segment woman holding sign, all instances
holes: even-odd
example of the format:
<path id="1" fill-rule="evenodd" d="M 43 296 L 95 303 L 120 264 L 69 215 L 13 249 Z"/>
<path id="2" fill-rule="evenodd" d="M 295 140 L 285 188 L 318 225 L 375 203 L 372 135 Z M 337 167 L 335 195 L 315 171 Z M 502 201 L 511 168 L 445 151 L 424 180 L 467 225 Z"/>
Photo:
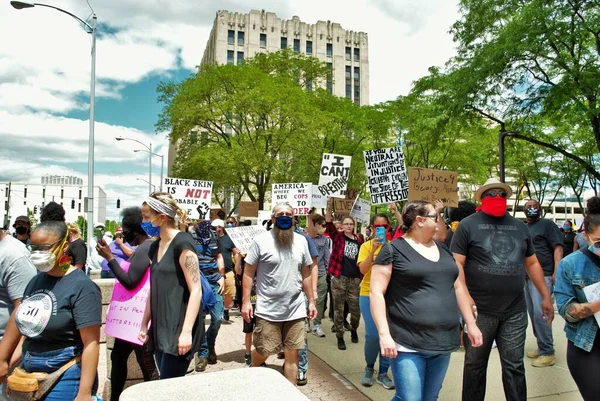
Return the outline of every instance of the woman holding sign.
<path id="1" fill-rule="evenodd" d="M 150 260 L 148 254 L 150 246 L 154 241 L 150 239 L 141 226 L 142 220 L 142 213 L 140 207 L 131 207 L 123 210 L 122 215 L 123 240 L 130 245 L 137 248 L 128 261 L 130 267 L 125 271 L 114 256 L 109 246 L 104 243 L 99 243 L 96 248 L 100 256 L 108 261 L 108 266 L 120 284 L 128 290 L 134 290 L 143 282 L 150 265 Z M 132 351 L 134 352 L 145 381 L 158 379 L 157 369 L 152 355 L 148 350 L 146 345 L 138 345 L 120 338 L 115 338 L 114 344 L 111 354 L 111 400 L 118 400 L 124 387 L 127 377 L 127 361 Z"/>
<path id="2" fill-rule="evenodd" d="M 204 322 L 200 307 L 202 295 L 198 257 L 196 251 L 196 244 L 191 234 L 179 230 L 179 222 L 187 220 L 187 215 L 168 193 L 152 193 L 142 205 L 143 221 L 141 225 L 148 236 L 159 238 L 150 246 L 149 255 L 151 262 L 151 288 L 139 338 L 143 342 L 149 341 L 149 349 L 154 352 L 161 379 L 185 376 L 192 357 L 199 351 L 204 335 Z M 145 330 L 151 318 L 150 331 Z"/>
<path id="3" fill-rule="evenodd" d="M 585 401 L 600 400 L 600 382 L 597 377 L 600 370 L 600 334 L 598 330 L 598 317 L 593 315 L 600 311 L 600 198 L 595 196 L 587 200 L 587 208 L 583 224 L 587 235 L 588 247 L 582 247 L 580 252 L 574 252 L 560 261 L 557 273 L 554 293 L 559 312 L 566 321 L 565 331 L 568 340 L 567 347 L 567 363 L 572 376 L 582 396 Z"/>

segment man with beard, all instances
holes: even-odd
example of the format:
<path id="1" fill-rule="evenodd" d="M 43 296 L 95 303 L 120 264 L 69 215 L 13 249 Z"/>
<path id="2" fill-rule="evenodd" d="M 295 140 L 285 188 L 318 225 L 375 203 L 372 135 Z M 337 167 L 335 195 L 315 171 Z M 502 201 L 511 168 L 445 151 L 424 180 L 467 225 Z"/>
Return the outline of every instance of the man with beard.
<path id="1" fill-rule="evenodd" d="M 28 245 L 30 241 L 30 236 L 31 222 L 27 216 L 22 215 L 17 217 L 14 222 L 13 227 L 15 230 L 15 238 L 22 242 L 24 245 Z"/>
<path id="2" fill-rule="evenodd" d="M 312 261 L 306 240 L 293 230 L 293 209 L 287 202 L 275 205 L 272 213 L 273 229 L 256 237 L 245 259 L 246 264 L 243 277 L 243 295 L 242 316 L 249 324 L 254 314 L 256 317 L 254 339 L 255 350 L 252 356 L 252 366 L 260 366 L 269 356 L 277 353 L 280 349 L 284 349 L 284 375 L 291 383 L 296 384 L 298 369 L 298 350 L 303 349 L 305 344 L 304 320 L 307 316 L 303 290 L 308 300 L 308 318 L 312 320 L 316 315 L 316 311 L 311 274 Z M 254 313 L 251 302 L 251 291 L 256 274 L 256 304 Z"/>

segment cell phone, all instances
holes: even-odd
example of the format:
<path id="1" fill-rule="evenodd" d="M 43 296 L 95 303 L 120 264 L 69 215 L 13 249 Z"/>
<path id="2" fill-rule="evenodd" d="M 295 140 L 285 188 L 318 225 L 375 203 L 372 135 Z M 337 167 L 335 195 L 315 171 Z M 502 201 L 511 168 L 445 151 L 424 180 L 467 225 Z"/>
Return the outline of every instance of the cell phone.
<path id="1" fill-rule="evenodd" d="M 99 229 L 96 229 L 95 231 L 95 235 L 97 239 L 97 242 L 100 243 L 102 241 L 104 233 L 103 230 Z"/>
<path id="2" fill-rule="evenodd" d="M 382 244 L 385 244 L 387 240 L 385 227 L 376 227 L 376 237 L 380 240 Z"/>

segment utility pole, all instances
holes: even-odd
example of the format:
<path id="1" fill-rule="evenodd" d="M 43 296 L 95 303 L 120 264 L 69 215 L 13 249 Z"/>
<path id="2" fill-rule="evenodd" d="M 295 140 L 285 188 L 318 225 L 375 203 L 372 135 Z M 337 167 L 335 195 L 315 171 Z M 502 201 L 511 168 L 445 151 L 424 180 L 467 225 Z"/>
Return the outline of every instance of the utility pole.
<path id="1" fill-rule="evenodd" d="M 8 185 L 7 204 L 6 216 L 5 227 L 8 227 L 10 223 L 11 218 L 10 214 L 11 200 L 11 182 L 9 182 Z"/>

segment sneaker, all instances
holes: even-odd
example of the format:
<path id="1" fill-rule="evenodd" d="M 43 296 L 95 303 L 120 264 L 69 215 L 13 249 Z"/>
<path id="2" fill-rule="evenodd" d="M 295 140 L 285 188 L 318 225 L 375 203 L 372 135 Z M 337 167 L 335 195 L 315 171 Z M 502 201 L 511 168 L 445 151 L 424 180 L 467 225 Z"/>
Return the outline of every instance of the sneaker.
<path id="1" fill-rule="evenodd" d="M 555 364 L 555 356 L 553 355 L 540 355 L 539 357 L 532 362 L 532 366 L 537 367 L 547 367 L 551 366 Z"/>
<path id="2" fill-rule="evenodd" d="M 359 341 L 358 335 L 356 330 L 351 330 L 351 342 L 354 343 L 358 343 Z"/>
<path id="3" fill-rule="evenodd" d="M 312 330 L 312 333 L 318 337 L 325 337 L 325 334 L 322 329 L 320 325 L 315 325 Z"/>
<path id="4" fill-rule="evenodd" d="M 306 320 L 305 323 L 305 331 L 306 333 L 310 333 L 311 331 L 310 324 L 308 320 Z"/>
<path id="5" fill-rule="evenodd" d="M 526 354 L 527 357 L 532 359 L 536 359 L 540 356 L 538 352 L 538 350 L 534 350 L 536 351 L 528 351 Z"/>
<path id="6" fill-rule="evenodd" d="M 370 387 L 374 384 L 373 380 L 374 370 L 373 368 L 366 367 L 362 378 L 361 379 L 361 384 L 366 387 Z"/>
<path id="7" fill-rule="evenodd" d="M 245 354 L 244 358 L 245 362 L 245 367 L 251 367 L 252 365 L 251 354 Z"/>
<path id="8" fill-rule="evenodd" d="M 296 382 L 298 386 L 303 386 L 307 384 L 307 381 L 306 372 L 298 371 L 297 380 L 297 382 Z"/>
<path id="9" fill-rule="evenodd" d="M 386 375 L 388 374 L 382 374 L 377 376 L 376 382 L 382 385 L 385 389 L 390 390 L 395 389 L 395 387 L 394 382 Z"/>
<path id="10" fill-rule="evenodd" d="M 345 342 L 343 338 L 338 338 L 337 341 L 337 346 L 339 350 L 346 350 L 346 346 Z"/>
<path id="11" fill-rule="evenodd" d="M 204 372 L 206 369 L 208 362 L 206 358 L 196 356 L 195 359 L 195 371 L 198 372 Z"/>
<path id="12" fill-rule="evenodd" d="M 277 359 L 285 359 L 285 355 L 283 351 L 279 351 L 281 352 L 278 352 L 277 357 Z"/>
<path id="13" fill-rule="evenodd" d="M 226 308 L 223 312 L 223 320 L 224 322 L 228 322 L 230 321 L 229 310 L 227 309 Z"/>
<path id="14" fill-rule="evenodd" d="M 210 347 L 209 350 L 208 358 L 207 359 L 207 363 L 213 365 L 217 363 L 217 356 L 214 347 Z"/>

